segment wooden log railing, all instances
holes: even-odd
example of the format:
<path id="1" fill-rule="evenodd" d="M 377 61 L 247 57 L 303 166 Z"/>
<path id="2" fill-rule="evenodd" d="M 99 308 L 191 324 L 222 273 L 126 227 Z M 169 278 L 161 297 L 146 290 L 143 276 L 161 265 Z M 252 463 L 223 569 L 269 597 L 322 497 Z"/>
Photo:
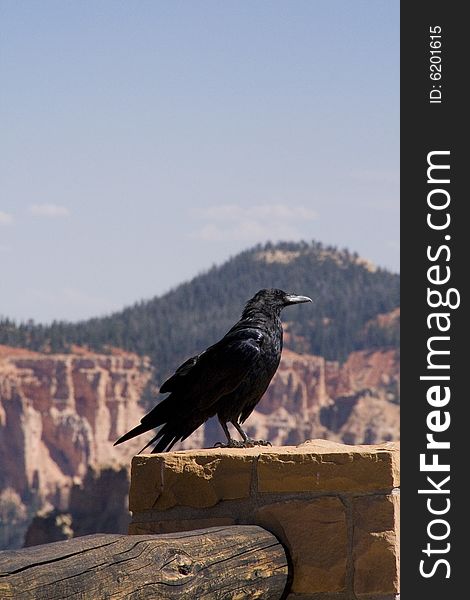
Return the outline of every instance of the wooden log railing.
<path id="1" fill-rule="evenodd" d="M 98 534 L 12 551 L 0 552 L 0 599 L 35 600 L 71 599 L 90 600 L 111 599 L 115 600 L 166 599 L 242 600 L 246 598 L 268 599 L 273 600 L 283 597 L 288 575 L 287 558 L 283 547 L 276 537 L 261 527 L 239 525 L 204 529 L 161 535 L 132 535 Z"/>

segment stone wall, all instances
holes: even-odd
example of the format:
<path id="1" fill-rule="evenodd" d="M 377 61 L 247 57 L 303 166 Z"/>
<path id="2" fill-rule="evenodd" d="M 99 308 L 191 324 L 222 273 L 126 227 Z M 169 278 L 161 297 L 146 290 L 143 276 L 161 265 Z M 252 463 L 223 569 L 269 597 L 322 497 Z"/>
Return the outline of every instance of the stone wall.
<path id="1" fill-rule="evenodd" d="M 173 452 L 164 454 L 135 456 L 132 465 L 130 507 L 133 517 L 130 527 L 130 534 L 165 533 L 223 525 L 258 524 L 272 532 L 287 546 L 292 562 L 293 577 L 289 599 L 346 600 L 393 600 L 398 597 L 399 565 L 399 539 L 398 516 L 399 492 L 399 452 L 397 443 L 368 446 L 350 446 L 322 440 L 312 440 L 298 446 L 239 449 L 217 449 Z"/>

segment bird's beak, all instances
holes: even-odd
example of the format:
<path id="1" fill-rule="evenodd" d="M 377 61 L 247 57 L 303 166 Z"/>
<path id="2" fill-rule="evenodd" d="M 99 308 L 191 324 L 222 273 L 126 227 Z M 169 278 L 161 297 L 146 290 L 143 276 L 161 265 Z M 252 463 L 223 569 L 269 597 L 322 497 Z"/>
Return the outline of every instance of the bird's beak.
<path id="1" fill-rule="evenodd" d="M 294 295 L 287 295 L 286 298 L 286 303 L 287 305 L 300 303 L 311 302 L 312 302 L 312 299 L 306 296 Z"/>

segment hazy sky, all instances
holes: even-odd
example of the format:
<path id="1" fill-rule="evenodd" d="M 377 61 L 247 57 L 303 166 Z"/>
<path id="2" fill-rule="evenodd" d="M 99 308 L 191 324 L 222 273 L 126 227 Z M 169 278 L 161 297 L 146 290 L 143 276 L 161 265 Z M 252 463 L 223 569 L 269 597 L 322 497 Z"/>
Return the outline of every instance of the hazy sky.
<path id="1" fill-rule="evenodd" d="M 353 250 L 377 264 L 398 271 L 399 252 L 399 0 L 217 0 L 56 0 L 0 0 L 0 180 L 0 314 L 22 320 L 78 319 L 103 314 L 163 292 L 259 241 L 313 239 Z"/>

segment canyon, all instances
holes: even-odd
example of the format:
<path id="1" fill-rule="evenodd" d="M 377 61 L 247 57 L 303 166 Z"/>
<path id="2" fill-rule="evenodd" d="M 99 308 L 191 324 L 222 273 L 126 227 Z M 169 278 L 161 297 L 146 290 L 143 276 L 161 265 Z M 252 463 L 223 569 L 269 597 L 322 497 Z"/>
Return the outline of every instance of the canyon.
<path id="1" fill-rule="evenodd" d="M 125 530 L 127 526 L 127 485 L 130 460 L 145 443 L 146 439 L 137 439 L 116 447 L 112 445 L 116 438 L 136 424 L 145 413 L 142 398 L 152 376 L 152 366 L 148 358 L 114 348 L 100 354 L 74 345 L 68 354 L 48 354 L 0 345 L 0 547 L 21 547 L 25 537 L 27 545 L 99 531 Z M 283 352 L 281 364 L 265 396 L 245 424 L 250 437 L 269 440 L 273 445 L 298 444 L 310 438 L 325 438 L 350 444 L 375 443 L 399 439 L 399 357 L 396 349 L 351 352 L 343 364 L 312 355 L 295 353 L 287 347 Z M 216 419 L 212 419 L 181 444 L 179 448 L 207 447 L 222 439 L 222 433 Z M 93 495 L 105 498 L 100 514 L 92 518 L 87 512 L 88 501 Z"/>

